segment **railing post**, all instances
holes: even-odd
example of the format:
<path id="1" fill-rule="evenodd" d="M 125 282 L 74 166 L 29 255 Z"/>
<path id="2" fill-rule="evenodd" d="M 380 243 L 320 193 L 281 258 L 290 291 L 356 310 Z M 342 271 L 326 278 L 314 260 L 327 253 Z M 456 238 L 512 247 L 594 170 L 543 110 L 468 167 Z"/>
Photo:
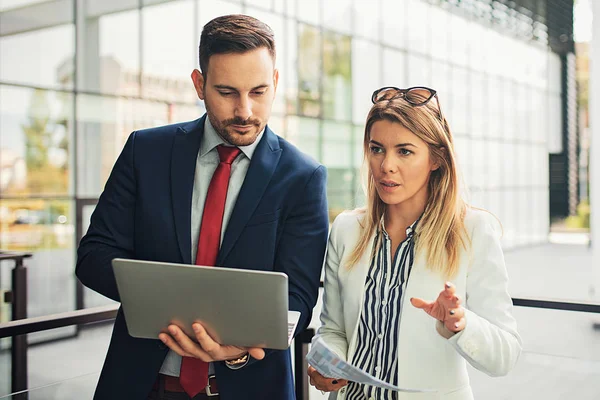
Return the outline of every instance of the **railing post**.
<path id="1" fill-rule="evenodd" d="M 11 374 L 12 393 L 26 390 L 28 385 L 27 350 L 27 335 L 18 335 L 12 337 L 11 352 L 11 359 L 12 363 Z M 15 266 L 12 271 L 12 320 L 27 319 L 27 270 L 23 262 L 23 257 L 15 258 Z M 28 398 L 27 393 L 13 398 L 24 399 Z"/>
<path id="2" fill-rule="evenodd" d="M 309 400 L 309 388 L 307 372 L 308 365 L 305 358 L 308 352 L 308 347 L 315 333 L 314 329 L 308 328 L 297 335 L 294 342 L 295 384 L 296 400 Z"/>

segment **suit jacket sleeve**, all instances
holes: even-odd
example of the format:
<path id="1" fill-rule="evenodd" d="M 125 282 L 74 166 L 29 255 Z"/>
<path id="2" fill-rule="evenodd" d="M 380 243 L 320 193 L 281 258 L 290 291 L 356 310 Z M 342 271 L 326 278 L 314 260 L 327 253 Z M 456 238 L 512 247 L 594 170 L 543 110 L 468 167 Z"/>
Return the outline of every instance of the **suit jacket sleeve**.
<path id="1" fill-rule="evenodd" d="M 498 233 L 493 224 L 492 216 L 486 213 L 476 223 L 472 237 L 473 260 L 467 278 L 465 314 L 466 326 L 464 330 L 451 337 L 449 341 L 462 356 L 474 367 L 491 376 L 504 376 L 514 367 L 521 352 L 521 339 L 517 331 L 517 325 L 512 313 L 512 301 L 508 291 L 508 278 Z"/>
<path id="2" fill-rule="evenodd" d="M 87 233 L 82 239 L 78 249 L 76 269 L 76 275 L 84 285 L 116 301 L 120 301 L 111 264 L 113 258 L 134 258 L 134 216 L 136 196 L 136 184 L 134 170 L 134 145 L 136 133 L 134 132 L 129 137 L 121 153 L 116 162 L 92 216 L 90 226 Z"/>

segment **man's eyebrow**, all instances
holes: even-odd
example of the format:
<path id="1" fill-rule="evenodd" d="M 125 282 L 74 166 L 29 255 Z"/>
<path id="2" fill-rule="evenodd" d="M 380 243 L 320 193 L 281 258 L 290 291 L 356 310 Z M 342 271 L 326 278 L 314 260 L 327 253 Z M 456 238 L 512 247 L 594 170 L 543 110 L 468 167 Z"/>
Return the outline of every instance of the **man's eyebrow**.
<path id="1" fill-rule="evenodd" d="M 239 92 L 240 91 L 236 88 L 231 86 L 219 84 L 214 85 L 215 89 L 229 90 L 237 92 Z M 260 85 L 255 87 L 249 90 L 252 91 L 267 88 L 268 88 L 269 85 L 267 84 L 262 84 Z"/>

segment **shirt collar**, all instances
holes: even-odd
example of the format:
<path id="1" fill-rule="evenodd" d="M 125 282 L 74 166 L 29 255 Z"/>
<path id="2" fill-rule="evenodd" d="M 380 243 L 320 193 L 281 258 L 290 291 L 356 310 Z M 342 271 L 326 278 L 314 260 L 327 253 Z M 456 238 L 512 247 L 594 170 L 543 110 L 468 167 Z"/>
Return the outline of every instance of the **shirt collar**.
<path id="1" fill-rule="evenodd" d="M 207 116 L 204 124 L 204 133 L 201 140 L 199 156 L 202 157 L 221 144 L 231 146 L 231 145 L 222 138 L 216 131 L 210 122 L 209 118 Z M 254 142 L 247 146 L 237 146 L 245 155 L 248 159 L 252 159 L 253 154 L 265 131 L 264 128 L 259 134 Z"/>
<path id="2" fill-rule="evenodd" d="M 414 233 L 418 223 L 420 220 L 423 214 L 416 219 L 411 225 L 406 228 L 406 233 L 407 237 L 411 237 Z M 381 229 L 385 236 L 387 237 L 389 236 L 385 228 L 385 221 L 384 223 L 385 218 L 385 214 L 382 216 L 380 221 Z"/>

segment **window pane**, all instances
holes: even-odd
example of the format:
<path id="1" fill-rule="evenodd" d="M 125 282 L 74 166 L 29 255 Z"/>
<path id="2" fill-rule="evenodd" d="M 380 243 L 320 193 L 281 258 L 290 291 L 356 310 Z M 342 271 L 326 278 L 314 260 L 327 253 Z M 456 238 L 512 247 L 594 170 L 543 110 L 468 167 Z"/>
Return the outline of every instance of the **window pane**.
<path id="1" fill-rule="evenodd" d="M 298 46 L 299 46 L 298 63 L 298 89 L 299 111 L 303 116 L 320 116 L 320 75 L 321 53 L 321 36 L 319 30 L 314 27 L 300 23 L 298 27 L 299 31 Z"/>
<path id="2" fill-rule="evenodd" d="M 406 62 L 405 53 L 403 52 L 387 48 L 384 48 L 383 53 L 383 82 L 381 82 L 381 86 L 395 86 L 400 88 L 404 88 L 408 87 L 408 81 L 406 71 Z"/>
<path id="3" fill-rule="evenodd" d="M 407 3 L 395 0 L 382 0 L 382 13 L 381 11 L 383 26 L 382 30 L 383 34 L 382 38 L 384 43 L 395 48 L 404 48 L 406 34 L 405 30 L 407 21 L 405 17 L 398 18 L 398 16 L 405 16 L 407 13 Z"/>
<path id="4" fill-rule="evenodd" d="M 351 115 L 352 107 L 351 45 L 350 37 L 330 32 L 324 33 L 323 50 L 324 48 L 323 60 L 323 117 L 340 120 L 349 120 Z"/>
<path id="5" fill-rule="evenodd" d="M 304 22 L 314 25 L 318 25 L 320 22 L 320 0 L 303 0 L 298 2 L 296 7 L 297 15 L 298 19 Z"/>
<path id="6" fill-rule="evenodd" d="M 449 17 L 449 13 L 439 7 L 434 6 L 430 8 L 430 20 L 429 27 L 424 27 L 425 29 L 429 28 L 429 33 L 431 36 L 431 53 L 433 58 L 444 61 L 448 60 L 449 46 L 448 23 Z"/>
<path id="7" fill-rule="evenodd" d="M 380 1 L 375 1 L 373 2 L 356 0 L 354 3 L 354 33 L 355 35 L 377 40 L 379 39 L 379 33 L 381 21 L 380 8 Z"/>
<path id="8" fill-rule="evenodd" d="M 184 107 L 170 105 L 166 103 L 126 98 L 118 98 L 87 95 L 79 95 L 77 99 L 78 115 L 78 195 L 82 197 L 96 197 L 102 192 L 104 185 L 121 150 L 129 135 L 136 130 L 196 118 L 203 113 L 200 109 L 195 113 Z"/>
<path id="9" fill-rule="evenodd" d="M 358 124 L 364 124 L 369 110 L 372 104 L 371 99 L 373 91 L 383 86 L 381 82 L 380 70 L 380 58 L 381 48 L 375 43 L 360 39 L 354 38 L 352 42 L 352 71 L 353 121 Z"/>
<path id="10" fill-rule="evenodd" d="M 50 200 L 36 199 L 0 200 L 0 246 L 3 250 L 33 252 L 33 257 L 23 260 L 28 270 L 27 312 L 29 318 L 75 310 L 75 298 L 76 278 L 74 272 L 75 259 L 74 242 L 74 217 L 73 202 L 67 198 Z M 28 343 L 34 343 L 43 339 L 56 338 L 73 331 L 73 326 L 28 335 Z M 10 271 L 10 268 L 2 268 L 3 271 Z"/>
<path id="11" fill-rule="evenodd" d="M 52 0 L 2 0 L 2 2 L 0 2 L 0 12 L 6 11 L 10 9 L 19 8 L 30 5 L 38 4 L 48 2 Z"/>
<path id="12" fill-rule="evenodd" d="M 61 26 L 0 38 L 0 81 L 18 83 L 46 87 L 58 87 L 69 89 L 73 87 L 74 30 L 74 25 L 63 25 Z"/>
<path id="13" fill-rule="evenodd" d="M 431 58 L 423 57 L 413 53 L 408 53 L 408 86 L 425 86 L 429 87 L 432 86 L 431 81 Z"/>
<path id="14" fill-rule="evenodd" d="M 242 12 L 242 7 L 240 4 L 229 1 L 219 0 L 198 0 L 199 7 L 198 8 L 198 14 L 196 27 L 197 33 L 195 36 L 195 40 L 196 48 L 199 44 L 200 36 L 202 29 L 206 23 L 219 16 L 233 14 L 238 14 Z M 196 59 L 196 65 L 198 62 Z"/>
<path id="15" fill-rule="evenodd" d="M 286 35 L 282 38 L 286 41 L 280 41 L 285 47 L 282 55 L 280 50 L 278 56 L 281 61 L 278 63 L 280 67 L 280 79 L 278 91 L 278 96 L 283 97 L 286 105 L 285 111 L 289 114 L 298 114 L 299 86 L 299 81 L 298 40 L 298 25 L 293 19 L 287 19 L 285 23 Z"/>
<path id="16" fill-rule="evenodd" d="M 295 145 L 301 150 L 314 158 L 315 160 L 320 161 L 320 145 L 319 141 L 320 133 L 320 126 L 321 122 L 317 119 L 307 118 L 292 116 L 287 116 L 287 130 L 286 139 Z"/>
<path id="17" fill-rule="evenodd" d="M 426 25 L 430 24 L 429 15 L 430 6 L 422 0 L 406 0 L 408 13 L 403 17 L 407 23 L 407 43 L 410 50 L 426 55 L 430 55 L 430 42 L 431 40 L 429 35 L 430 31 Z"/>
<path id="18" fill-rule="evenodd" d="M 0 177 L 1 195 L 7 196 L 65 195 L 70 193 L 71 149 L 71 133 L 73 128 L 72 109 L 72 93 L 20 88 L 3 85 L 0 89 L 0 159 L 2 163 L 2 171 Z"/>
<path id="19" fill-rule="evenodd" d="M 331 121 L 323 121 L 323 164 L 327 167 L 328 173 L 328 204 L 330 209 L 330 213 L 337 215 L 341 211 L 352 207 L 353 203 L 355 183 L 355 173 L 352 167 L 353 161 L 353 126 L 350 124 L 342 124 Z"/>
<path id="20" fill-rule="evenodd" d="M 101 91 L 102 93 L 140 96 L 139 74 L 140 70 L 139 61 L 140 54 L 139 49 L 139 10 L 133 10 L 127 12 L 105 15 L 100 18 L 98 23 L 99 29 L 99 57 L 86 57 L 84 89 Z M 90 74 L 94 69 L 92 58 L 99 64 L 99 70 L 95 80 Z"/>
<path id="21" fill-rule="evenodd" d="M 273 4 L 273 0 L 245 0 L 245 3 L 250 7 L 256 7 L 261 8 L 264 10 L 269 10 L 272 8 Z M 248 15 L 253 15 L 249 13 L 248 13 Z"/>
<path id="22" fill-rule="evenodd" d="M 164 90 L 166 86 L 172 85 L 172 82 L 190 82 L 190 72 L 198 65 L 197 54 L 197 43 L 199 36 L 195 30 L 195 22 L 193 2 L 189 0 L 142 8 L 143 30 L 142 37 L 143 59 L 142 67 L 143 75 L 142 89 L 143 97 L 166 99 L 170 98 L 170 93 Z M 188 90 L 180 91 L 176 89 L 179 96 L 185 93 L 195 93 L 187 86 Z"/>
<path id="23" fill-rule="evenodd" d="M 342 33 L 351 34 L 351 29 L 352 13 L 353 9 L 352 4 L 354 0 L 343 0 L 329 1 L 323 0 L 323 20 L 322 24 L 324 28 Z"/>

